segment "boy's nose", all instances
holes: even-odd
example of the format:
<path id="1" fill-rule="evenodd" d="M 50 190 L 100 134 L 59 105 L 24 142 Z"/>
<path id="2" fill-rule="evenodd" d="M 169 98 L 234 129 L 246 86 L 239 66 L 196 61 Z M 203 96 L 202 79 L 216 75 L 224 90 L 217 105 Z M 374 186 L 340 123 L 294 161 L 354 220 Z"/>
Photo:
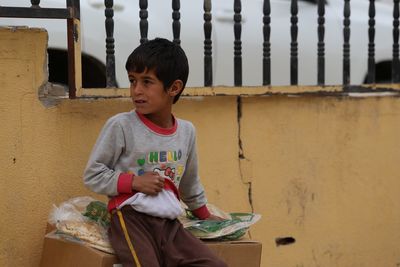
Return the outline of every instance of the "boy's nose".
<path id="1" fill-rule="evenodd" d="M 137 84 L 133 85 L 132 83 L 130 90 L 131 88 L 131 94 L 133 95 L 137 95 L 141 93 L 142 91 L 140 85 Z"/>

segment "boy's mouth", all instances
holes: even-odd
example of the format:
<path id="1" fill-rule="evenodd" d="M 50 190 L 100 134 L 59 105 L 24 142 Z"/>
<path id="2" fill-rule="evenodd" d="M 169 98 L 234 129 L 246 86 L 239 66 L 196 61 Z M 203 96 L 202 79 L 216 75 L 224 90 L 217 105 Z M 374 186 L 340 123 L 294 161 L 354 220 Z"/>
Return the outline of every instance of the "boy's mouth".
<path id="1" fill-rule="evenodd" d="M 144 100 L 135 100 L 134 102 L 137 104 L 143 104 L 147 102 Z"/>

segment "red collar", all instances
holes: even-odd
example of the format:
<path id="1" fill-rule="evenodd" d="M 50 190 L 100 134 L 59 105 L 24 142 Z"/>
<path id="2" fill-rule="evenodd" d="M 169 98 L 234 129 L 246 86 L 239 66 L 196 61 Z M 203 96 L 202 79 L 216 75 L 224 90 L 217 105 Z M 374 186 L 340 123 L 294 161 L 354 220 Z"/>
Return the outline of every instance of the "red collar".
<path id="1" fill-rule="evenodd" d="M 171 113 L 173 120 L 173 126 L 169 128 L 163 128 L 155 124 L 144 116 L 144 115 L 136 111 L 135 111 L 141 121 L 151 130 L 156 133 L 163 135 L 171 135 L 175 133 L 177 128 L 177 121 L 173 115 Z"/>

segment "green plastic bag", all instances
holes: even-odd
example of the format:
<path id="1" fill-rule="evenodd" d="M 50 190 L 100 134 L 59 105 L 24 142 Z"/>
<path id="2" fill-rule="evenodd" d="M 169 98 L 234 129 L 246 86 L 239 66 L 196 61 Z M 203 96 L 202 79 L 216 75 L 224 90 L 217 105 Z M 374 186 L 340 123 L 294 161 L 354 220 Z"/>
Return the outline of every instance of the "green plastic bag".
<path id="1" fill-rule="evenodd" d="M 235 240 L 239 239 L 245 235 L 249 229 L 251 225 L 257 222 L 261 217 L 261 215 L 252 213 L 231 213 L 227 214 L 223 212 L 213 205 L 209 204 L 207 206 L 211 213 L 219 216 L 226 219 L 222 221 L 206 220 L 199 220 L 188 210 L 186 210 L 186 216 L 180 219 L 184 227 L 189 231 L 195 236 L 201 239 L 224 240 Z M 220 216 L 221 213 L 224 216 Z"/>

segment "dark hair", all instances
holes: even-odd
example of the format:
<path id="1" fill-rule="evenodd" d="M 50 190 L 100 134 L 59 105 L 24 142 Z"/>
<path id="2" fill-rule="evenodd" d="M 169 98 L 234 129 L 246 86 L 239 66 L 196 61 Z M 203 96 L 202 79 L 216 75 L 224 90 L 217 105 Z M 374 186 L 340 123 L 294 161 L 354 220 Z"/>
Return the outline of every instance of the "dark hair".
<path id="1" fill-rule="evenodd" d="M 166 39 L 160 38 L 155 38 L 155 39 L 147 41 L 138 46 L 128 57 L 125 67 L 128 72 L 131 71 L 139 73 L 150 70 L 154 70 L 156 76 L 163 84 L 165 90 L 170 87 L 175 80 L 181 80 L 183 84 L 182 92 L 185 87 L 187 81 L 189 70 L 188 61 L 185 53 L 180 46 Z M 175 96 L 173 103 L 177 102 L 181 93 Z"/>

